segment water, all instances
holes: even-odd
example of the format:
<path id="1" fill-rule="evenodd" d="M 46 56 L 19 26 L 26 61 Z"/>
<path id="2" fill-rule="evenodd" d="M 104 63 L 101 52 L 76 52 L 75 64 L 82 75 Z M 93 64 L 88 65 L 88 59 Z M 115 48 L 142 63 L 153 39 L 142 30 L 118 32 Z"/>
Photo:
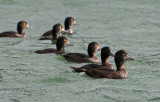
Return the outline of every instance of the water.
<path id="1" fill-rule="evenodd" d="M 14 39 L 8 38 L 0 38 L 0 64 L 1 76 L 4 78 L 0 78 L 0 102 L 75 102 L 122 102 L 160 102 L 160 91 L 159 87 L 160 81 L 159 79 L 160 73 L 159 65 L 160 61 L 160 34 L 160 15 L 159 11 L 160 7 L 160 0 L 84 0 L 0 0 L 0 32 L 10 30 L 16 30 L 16 23 L 21 20 L 25 20 L 34 28 L 25 30 L 27 34 L 27 38 Z M 72 15 L 80 25 L 78 26 L 73 26 L 74 34 L 67 38 L 75 45 L 71 47 L 64 48 L 69 52 L 81 52 L 86 53 L 86 49 L 89 42 L 93 41 L 97 41 L 101 47 L 106 46 L 110 46 L 113 53 L 121 49 L 128 51 L 129 56 L 135 57 L 136 61 L 125 63 L 125 67 L 129 74 L 129 78 L 125 80 L 99 79 L 93 79 L 83 74 L 72 72 L 69 66 L 74 66 L 79 67 L 85 64 L 78 64 L 67 62 L 61 57 L 54 54 L 42 55 L 35 54 L 34 51 L 46 48 L 55 48 L 55 45 L 51 45 L 51 41 L 38 41 L 37 39 L 46 31 L 51 29 L 54 24 L 59 23 L 63 24 L 64 18 Z M 114 58 L 110 58 L 110 62 L 115 69 Z M 99 59 L 100 59 L 100 52 L 96 52 Z"/>

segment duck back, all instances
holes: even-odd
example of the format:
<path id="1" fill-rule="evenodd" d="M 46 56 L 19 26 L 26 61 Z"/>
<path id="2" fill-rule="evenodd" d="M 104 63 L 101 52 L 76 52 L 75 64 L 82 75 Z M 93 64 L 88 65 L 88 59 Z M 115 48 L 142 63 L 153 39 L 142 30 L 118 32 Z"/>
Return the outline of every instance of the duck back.
<path id="1" fill-rule="evenodd" d="M 101 78 L 116 79 L 127 79 L 128 77 L 128 73 L 125 69 L 120 71 L 117 71 L 113 69 L 105 68 L 101 68 L 103 69 L 88 70 L 85 71 L 86 74 L 94 78 Z"/>
<path id="2" fill-rule="evenodd" d="M 89 65 L 85 65 L 79 68 L 78 68 L 71 66 L 69 67 L 72 69 L 77 72 L 85 72 L 87 70 L 91 70 L 101 68 L 103 66 L 96 64 L 87 64 Z"/>
<path id="3" fill-rule="evenodd" d="M 58 51 L 56 49 L 50 48 L 46 48 L 48 49 L 40 50 L 35 51 L 35 53 L 40 54 L 45 54 L 52 53 L 56 53 Z"/>
<path id="4" fill-rule="evenodd" d="M 11 31 L 8 31 L 0 33 L 0 37 L 15 37 L 17 33 L 18 32 Z"/>
<path id="5" fill-rule="evenodd" d="M 65 55 L 63 55 L 64 59 L 65 57 L 67 61 L 75 62 L 80 63 L 87 61 L 87 58 L 89 58 L 88 55 L 81 53 L 69 53 Z"/>
<path id="6" fill-rule="evenodd" d="M 50 30 L 46 32 L 41 36 L 42 37 L 38 40 L 51 40 L 52 39 L 51 34 L 52 36 L 52 30 Z"/>

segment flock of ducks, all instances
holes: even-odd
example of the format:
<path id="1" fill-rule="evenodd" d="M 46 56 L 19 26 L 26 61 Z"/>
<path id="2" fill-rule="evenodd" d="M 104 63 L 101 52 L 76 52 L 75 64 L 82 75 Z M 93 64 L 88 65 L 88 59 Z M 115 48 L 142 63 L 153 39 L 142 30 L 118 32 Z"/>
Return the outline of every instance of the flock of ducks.
<path id="1" fill-rule="evenodd" d="M 127 60 L 133 61 L 134 59 L 128 56 L 128 53 L 124 50 L 120 50 L 115 53 L 115 55 L 111 52 L 111 48 L 107 46 L 100 48 L 99 44 L 96 42 L 92 42 L 88 44 L 88 48 L 87 50 L 88 54 L 80 53 L 69 53 L 65 54 L 65 50 L 64 47 L 68 45 L 69 46 L 73 46 L 73 44 L 69 42 L 67 38 L 65 36 L 61 36 L 67 34 L 72 34 L 73 32 L 72 28 L 70 27 L 73 25 L 79 25 L 75 20 L 73 17 L 67 17 L 64 22 L 65 30 L 63 27 L 60 23 L 55 24 L 52 29 L 46 32 L 41 36 L 39 40 L 51 40 L 52 42 L 52 44 L 56 44 L 56 48 L 49 48 L 35 51 L 35 53 L 40 54 L 45 54 L 54 53 L 62 56 L 68 61 L 78 63 L 92 63 L 77 68 L 73 66 L 69 66 L 76 72 L 84 72 L 89 76 L 93 77 L 94 78 L 100 78 L 119 79 L 127 79 L 128 77 L 128 73 L 125 69 L 124 66 L 124 62 Z M 17 38 L 26 37 L 26 35 L 24 31 L 25 28 L 30 28 L 32 27 L 28 25 L 26 21 L 19 21 L 17 25 L 17 32 L 12 31 L 8 31 L 0 33 L 0 37 L 8 37 Z M 109 62 L 108 60 L 109 56 L 115 57 L 114 58 L 117 69 L 115 70 Z M 95 54 L 97 50 L 101 50 L 101 65 L 94 63 L 99 61 Z"/>

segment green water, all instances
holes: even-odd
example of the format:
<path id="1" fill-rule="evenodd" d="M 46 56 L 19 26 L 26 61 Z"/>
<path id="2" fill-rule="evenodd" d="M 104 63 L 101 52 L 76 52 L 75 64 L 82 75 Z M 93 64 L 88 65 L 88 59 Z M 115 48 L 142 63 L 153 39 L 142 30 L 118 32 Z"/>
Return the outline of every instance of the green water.
<path id="1" fill-rule="evenodd" d="M 160 60 L 160 19 L 160 0 L 0 0 L 0 32 L 11 30 L 15 31 L 17 22 L 21 20 L 25 20 L 34 28 L 25 30 L 27 37 L 18 39 L 4 38 L 0 38 L 0 69 L 1 73 L 0 80 L 0 102 L 98 102 L 159 102 L 160 100 L 160 70 L 159 66 Z M 35 54 L 34 51 L 47 48 L 56 48 L 56 46 L 51 44 L 51 41 L 39 41 L 40 36 L 46 31 L 50 30 L 54 24 L 59 23 L 63 24 L 64 19 L 69 16 L 73 16 L 80 25 L 78 26 L 73 26 L 74 34 L 66 37 L 75 45 L 64 48 L 69 52 L 80 52 L 87 53 L 86 49 L 89 42 L 97 41 L 101 47 L 106 46 L 110 46 L 113 53 L 121 49 L 125 49 L 131 57 L 135 58 L 136 61 L 125 63 L 125 67 L 129 74 L 129 78 L 125 80 L 97 79 L 93 79 L 87 76 L 83 73 L 79 74 L 72 71 L 69 66 L 74 66 L 79 67 L 85 64 L 77 64 L 65 61 L 62 57 L 54 54 L 42 55 Z M 110 62 L 115 69 L 114 59 L 110 57 Z M 100 60 L 100 52 L 96 52 L 97 56 Z"/>

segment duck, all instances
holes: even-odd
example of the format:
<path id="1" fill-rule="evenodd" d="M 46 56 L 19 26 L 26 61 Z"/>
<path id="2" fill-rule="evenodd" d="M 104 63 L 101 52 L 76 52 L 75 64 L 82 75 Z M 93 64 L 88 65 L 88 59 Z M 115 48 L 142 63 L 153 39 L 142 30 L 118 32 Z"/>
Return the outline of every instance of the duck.
<path id="1" fill-rule="evenodd" d="M 52 53 L 59 54 L 63 54 L 65 51 L 64 47 L 67 45 L 71 44 L 70 43 L 66 37 L 64 36 L 62 36 L 58 38 L 56 44 L 56 49 L 52 48 L 42 49 L 44 50 L 39 50 L 35 51 L 35 53 L 40 54 L 48 54 Z"/>
<path id="2" fill-rule="evenodd" d="M 75 20 L 73 17 L 66 17 L 64 22 L 65 28 L 64 30 L 62 26 L 60 23 L 55 24 L 53 27 L 53 29 L 48 31 L 43 34 L 39 40 L 50 40 L 53 38 L 50 36 L 54 34 L 52 33 L 56 34 L 59 33 L 64 35 L 67 34 L 72 34 L 73 32 L 73 30 L 71 28 L 72 25 L 79 25 Z M 55 30 L 59 28 L 57 27 L 60 27 L 61 25 L 61 29 L 60 30 Z M 55 31 L 53 32 L 54 29 Z"/>
<path id="3" fill-rule="evenodd" d="M 129 57 L 127 51 L 123 50 L 120 50 L 115 53 L 115 57 L 114 58 L 117 69 L 116 70 L 108 68 L 102 68 L 90 70 L 85 70 L 85 73 L 89 76 L 93 77 L 94 78 L 100 78 L 115 79 L 127 79 L 128 77 L 128 73 L 125 68 L 124 66 L 124 62 L 127 61 L 125 60 L 132 61 L 136 59 Z"/>
<path id="4" fill-rule="evenodd" d="M 13 31 L 7 31 L 0 33 L 0 37 L 6 37 L 17 38 L 21 38 L 26 37 L 26 35 L 24 31 L 24 29 L 29 28 L 30 28 L 32 27 L 28 25 L 27 22 L 22 20 L 23 21 L 19 21 L 17 24 L 17 32 Z"/>
<path id="5" fill-rule="evenodd" d="M 109 56 L 115 57 L 113 56 L 115 55 L 111 52 L 111 48 L 107 46 L 106 46 L 102 48 L 101 51 L 101 58 L 102 64 L 101 65 L 97 64 L 88 64 L 83 66 L 79 68 L 78 68 L 71 66 L 70 65 L 71 69 L 72 69 L 76 72 L 85 72 L 85 70 L 90 70 L 100 68 L 106 68 L 104 67 L 108 68 L 113 69 L 112 65 L 110 64 L 108 60 Z"/>
<path id="6" fill-rule="evenodd" d="M 73 17 L 66 17 L 65 22 L 64 22 L 65 30 L 69 32 L 69 34 L 72 34 L 73 32 L 72 28 L 71 28 L 72 25 L 79 25 L 80 24 L 75 21 L 75 19 Z M 61 34 L 66 34 L 65 32 Z M 68 33 L 67 34 L 68 34 Z"/>
<path id="7" fill-rule="evenodd" d="M 50 30 L 44 33 L 39 40 L 57 40 L 61 34 L 61 32 L 65 31 L 64 30 L 63 26 L 59 23 L 58 23 L 54 25 L 53 26 L 52 30 Z"/>
<path id="8" fill-rule="evenodd" d="M 100 50 L 100 47 L 98 43 L 96 42 L 91 42 L 90 44 L 89 42 L 88 49 L 88 55 L 83 53 L 68 53 L 62 56 L 68 61 L 78 63 L 84 63 L 87 62 L 85 63 L 95 62 L 99 62 L 98 58 L 96 56 L 95 52 L 98 50 Z"/>

